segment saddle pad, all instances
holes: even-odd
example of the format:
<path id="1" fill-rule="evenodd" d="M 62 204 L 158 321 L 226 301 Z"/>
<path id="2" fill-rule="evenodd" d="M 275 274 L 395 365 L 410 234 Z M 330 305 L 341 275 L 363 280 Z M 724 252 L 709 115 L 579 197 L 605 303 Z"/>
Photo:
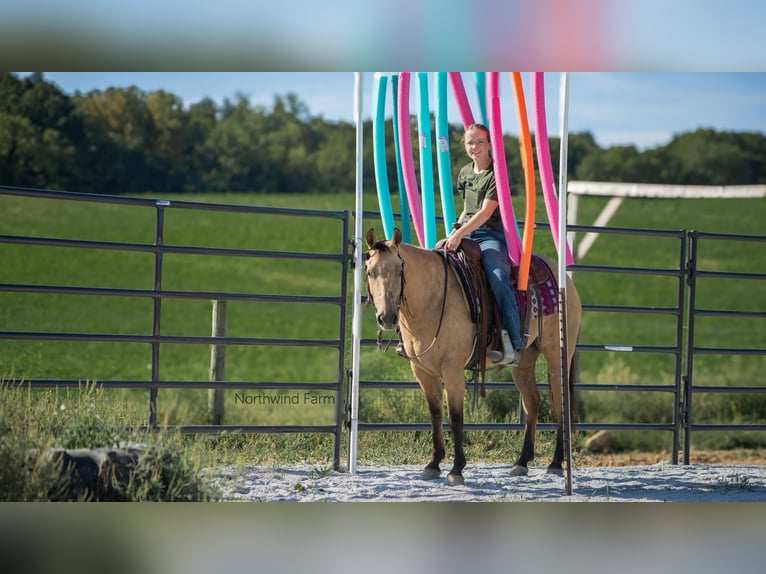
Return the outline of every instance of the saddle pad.
<path id="1" fill-rule="evenodd" d="M 558 314 L 559 305 L 558 294 L 558 287 L 553 272 L 544 260 L 537 256 L 533 255 L 532 259 L 534 260 L 538 271 L 542 273 L 542 277 L 538 277 L 537 285 L 541 301 L 537 301 L 538 305 L 542 305 L 543 314 L 546 315 Z M 529 303 L 527 291 L 517 291 L 517 303 L 520 311 L 520 315 L 524 316 L 524 311 Z M 533 308 L 532 316 L 537 316 L 538 309 Z"/>

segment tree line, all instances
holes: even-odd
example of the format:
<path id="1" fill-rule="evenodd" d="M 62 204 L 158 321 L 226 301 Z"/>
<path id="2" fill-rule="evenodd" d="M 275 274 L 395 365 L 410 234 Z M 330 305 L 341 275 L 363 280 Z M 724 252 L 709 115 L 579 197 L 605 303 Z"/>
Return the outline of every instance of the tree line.
<path id="1" fill-rule="evenodd" d="M 163 91 L 145 92 L 135 87 L 106 89 L 67 95 L 39 72 L 23 77 L 5 71 L 0 74 L 0 185 L 54 189 L 104 194 L 253 192 L 308 193 L 350 192 L 355 189 L 355 128 L 352 123 L 327 121 L 313 115 L 295 93 L 275 97 L 272 107 L 254 106 L 241 94 L 218 105 L 209 98 L 185 107 L 179 96 Z M 568 179 L 602 181 L 713 185 L 766 184 L 766 136 L 756 132 L 735 132 L 700 129 L 675 136 L 667 145 L 642 151 L 632 146 L 599 147 L 590 132 L 570 133 L 568 145 Z M 523 189 L 523 176 L 517 136 L 503 136 L 512 189 Z M 363 152 L 365 189 L 375 189 L 372 152 L 372 125 L 365 123 Z M 453 176 L 467 159 L 461 144 L 462 127 L 450 124 L 449 139 Z M 391 120 L 387 121 L 387 164 L 391 190 L 398 190 Z M 558 158 L 559 138 L 550 138 L 551 155 Z M 412 138 L 418 138 L 413 118 Z"/>

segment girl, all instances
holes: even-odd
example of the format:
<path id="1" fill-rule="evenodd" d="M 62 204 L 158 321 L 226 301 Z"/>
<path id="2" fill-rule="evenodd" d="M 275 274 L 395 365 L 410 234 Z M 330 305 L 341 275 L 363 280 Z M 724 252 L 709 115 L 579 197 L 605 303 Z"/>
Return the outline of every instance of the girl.
<path id="1" fill-rule="evenodd" d="M 493 363 L 516 365 L 519 353 L 523 349 L 515 291 L 510 277 L 512 264 L 508 254 L 499 207 L 488 128 L 481 124 L 473 124 L 466 129 L 464 136 L 465 149 L 471 161 L 460 170 L 457 179 L 457 190 L 464 201 L 464 208 L 446 243 L 448 250 L 457 250 L 463 238 L 469 238 L 478 243 L 481 249 L 482 264 L 499 309 L 505 329 L 502 336 L 504 352 L 490 351 L 486 357 Z"/>

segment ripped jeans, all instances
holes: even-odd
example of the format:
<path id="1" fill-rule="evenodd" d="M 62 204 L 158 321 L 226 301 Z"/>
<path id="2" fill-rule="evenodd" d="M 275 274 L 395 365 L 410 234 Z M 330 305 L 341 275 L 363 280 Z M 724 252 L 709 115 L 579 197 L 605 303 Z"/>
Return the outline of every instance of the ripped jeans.
<path id="1" fill-rule="evenodd" d="M 481 249 L 481 260 L 488 281 L 500 311 L 503 323 L 510 336 L 512 344 L 516 350 L 523 348 L 520 327 L 520 322 L 516 300 L 516 294 L 511 279 L 511 270 L 512 264 L 508 254 L 504 232 L 502 228 L 495 229 L 483 225 L 467 236 L 478 243 Z"/>

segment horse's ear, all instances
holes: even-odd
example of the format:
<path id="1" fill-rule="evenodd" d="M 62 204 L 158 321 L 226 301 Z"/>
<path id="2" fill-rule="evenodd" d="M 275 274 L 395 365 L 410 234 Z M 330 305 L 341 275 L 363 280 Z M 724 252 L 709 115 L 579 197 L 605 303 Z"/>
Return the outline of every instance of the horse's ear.
<path id="1" fill-rule="evenodd" d="M 368 248 L 372 248 L 376 241 L 375 236 L 374 230 L 375 229 L 371 228 L 367 231 L 366 237 L 366 241 Z"/>
<path id="2" fill-rule="evenodd" d="M 393 236 L 393 241 L 395 246 L 397 246 L 401 243 L 402 239 L 402 235 L 400 230 L 398 229 L 400 228 L 395 228 Z"/>

